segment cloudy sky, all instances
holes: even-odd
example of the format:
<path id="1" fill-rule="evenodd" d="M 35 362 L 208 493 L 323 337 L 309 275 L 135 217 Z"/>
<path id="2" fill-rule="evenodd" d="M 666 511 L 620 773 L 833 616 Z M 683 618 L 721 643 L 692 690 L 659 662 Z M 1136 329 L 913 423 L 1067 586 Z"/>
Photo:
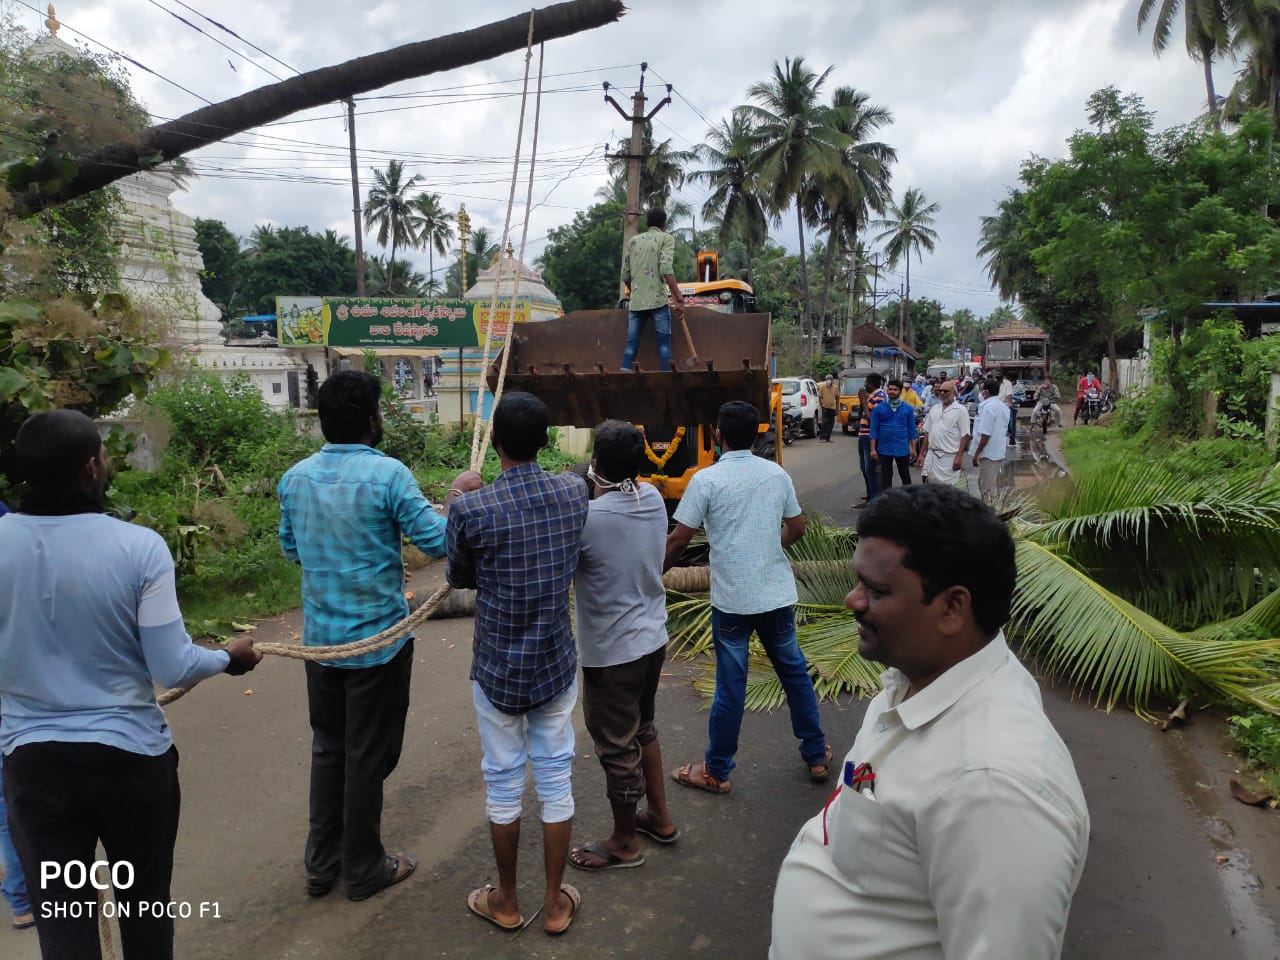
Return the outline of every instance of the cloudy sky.
<path id="1" fill-rule="evenodd" d="M 858 0 L 810 0 L 802 6 L 758 0 L 630 0 L 628 15 L 617 24 L 547 44 L 540 138 L 526 261 L 535 260 L 548 230 L 571 220 L 606 180 L 603 144 L 627 134 L 627 125 L 602 99 L 602 80 L 629 96 L 638 81 L 640 60 L 649 62 L 649 91 L 671 82 L 677 95 L 655 120 L 655 134 L 685 149 L 701 141 L 707 126 L 744 101 L 750 83 L 767 78 L 775 61 L 799 55 L 819 70 L 834 66 L 827 84 L 859 87 L 895 115 L 883 138 L 898 148 L 894 192 L 916 185 L 941 206 L 938 249 L 912 270 L 912 293 L 985 314 L 997 305 L 974 254 L 979 216 L 990 213 L 1029 154 L 1060 156 L 1066 136 L 1083 123 L 1083 102 L 1092 91 L 1108 83 L 1143 96 L 1163 126 L 1184 122 L 1200 111 L 1204 98 L 1202 71 L 1176 47 L 1157 60 L 1148 33 L 1135 30 L 1136 0 L 917 0 L 897 5 Z M 61 39 L 121 51 L 168 80 L 130 67 L 136 93 L 155 116 L 170 118 L 268 83 L 291 72 L 250 45 L 302 72 L 513 15 L 522 8 L 509 0 L 355 5 L 335 0 L 180 0 L 60 0 Z M 465 202 L 474 222 L 501 234 L 512 169 L 524 54 L 513 55 L 375 91 L 356 100 L 362 186 L 367 189 L 371 169 L 398 157 L 453 209 Z M 260 222 L 353 232 L 344 113 L 335 106 L 313 110 L 191 155 L 202 175 L 176 203 L 192 216 L 221 219 L 242 237 Z M 43 29 L 43 14 L 17 4 L 18 20 L 34 33 Z M 521 178 L 511 235 L 518 247 L 527 181 Z M 697 209 L 706 198 L 706 188 L 689 184 L 680 193 Z M 793 217 L 773 234 L 791 249 L 796 246 Z M 1230 85 L 1233 66 L 1217 68 L 1220 90 Z M 235 31 L 244 42 L 214 27 L 202 14 Z M 183 16 L 207 35 L 177 20 L 167 10 Z M 426 253 L 411 254 L 426 273 Z"/>

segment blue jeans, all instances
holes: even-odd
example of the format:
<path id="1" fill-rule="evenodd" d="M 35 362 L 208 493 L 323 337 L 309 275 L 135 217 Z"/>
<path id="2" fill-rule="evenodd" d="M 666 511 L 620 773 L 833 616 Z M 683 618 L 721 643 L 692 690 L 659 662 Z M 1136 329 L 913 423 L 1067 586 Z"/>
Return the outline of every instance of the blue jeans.
<path id="1" fill-rule="evenodd" d="M 664 306 L 653 310 L 629 311 L 627 338 L 621 365 L 622 369 L 628 371 L 632 369 L 638 349 L 639 339 L 647 321 L 652 318 L 657 341 L 662 372 L 669 372 L 672 367 L 671 338 L 671 318 L 669 306 Z"/>
<path id="2" fill-rule="evenodd" d="M 15 916 L 29 913 L 31 908 L 24 876 L 18 856 L 11 840 L 3 791 L 3 758 L 0 756 L 0 866 L 5 876 L 0 884 L 0 891 Z"/>
<path id="3" fill-rule="evenodd" d="M 797 643 L 793 605 L 758 614 L 731 614 L 712 608 L 712 628 L 716 662 L 716 687 L 709 720 L 709 745 L 705 756 L 707 772 L 717 780 L 727 780 L 734 768 L 747 684 L 749 642 L 753 631 L 757 634 L 783 686 L 791 718 L 793 733 L 800 742 L 800 753 L 807 765 L 824 763 L 826 739 L 821 726 L 817 701 L 807 662 Z"/>
<path id="4" fill-rule="evenodd" d="M 875 497 L 879 489 L 878 480 L 878 465 L 871 459 L 870 452 L 871 441 L 869 436 L 865 437 L 858 437 L 860 469 L 863 476 L 868 500 Z"/>
<path id="5" fill-rule="evenodd" d="M 510 824 L 520 819 L 526 775 L 526 762 L 532 763 L 536 791 L 542 806 L 543 823 L 557 823 L 572 819 L 574 812 L 571 777 L 575 745 L 573 715 L 577 700 L 578 686 L 576 679 L 555 699 L 522 715 L 508 715 L 493 706 L 478 683 L 473 681 L 473 699 L 482 751 L 482 771 L 487 787 L 486 811 L 490 821 L 497 824 Z"/>

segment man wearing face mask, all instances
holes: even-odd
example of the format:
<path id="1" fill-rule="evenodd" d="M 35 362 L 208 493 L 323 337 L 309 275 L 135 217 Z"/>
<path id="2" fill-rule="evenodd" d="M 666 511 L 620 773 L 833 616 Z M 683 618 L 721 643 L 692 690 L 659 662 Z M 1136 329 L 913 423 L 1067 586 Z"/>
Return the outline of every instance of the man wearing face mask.
<path id="1" fill-rule="evenodd" d="M 34 880 L 28 890 L 44 958 L 98 957 L 99 949 L 95 891 L 70 884 L 71 870 L 49 878 L 42 864 L 93 863 L 99 841 L 112 864 L 129 863 L 132 885 L 117 892 L 123 952 L 130 957 L 165 959 L 173 957 L 174 920 L 141 914 L 141 903 L 168 902 L 180 808 L 178 757 L 164 713 L 155 700 L 155 685 L 185 687 L 220 673 L 244 674 L 262 659 L 249 638 L 236 639 L 219 651 L 195 646 L 185 631 L 176 595 L 173 560 L 162 538 L 154 531 L 103 515 L 103 497 L 108 477 L 107 458 L 95 423 L 81 412 L 61 410 L 36 414 L 22 425 L 15 442 L 16 462 L 26 484 L 17 511 L 0 522 L 0 741 L 8 821 L 24 873 Z M 229 824 L 211 824 L 208 830 L 226 830 Z"/>
<path id="2" fill-rule="evenodd" d="M 667 528 L 667 515 L 663 497 L 653 485 L 636 482 L 646 454 L 642 431 L 628 423 L 609 420 L 596 429 L 589 479 L 595 488 L 583 533 L 576 577 L 577 636 L 583 680 L 582 704 L 585 722 L 604 772 L 615 828 L 610 836 L 570 852 L 569 863 L 587 871 L 641 866 L 644 862 L 637 835 L 642 834 L 661 844 L 674 844 L 679 833 L 667 809 L 662 755 L 654 722 L 656 694 L 666 653 L 666 594 L 661 580 Z M 647 798 L 647 810 L 636 812 L 640 796 Z"/>
<path id="3" fill-rule="evenodd" d="M 336 646 L 373 636 L 409 615 L 403 588 L 402 537 L 407 537 L 428 556 L 444 557 L 446 521 L 425 498 L 407 466 L 375 449 L 382 439 L 381 384 L 370 373 L 351 370 L 333 373 L 320 387 L 316 404 L 326 446 L 285 473 L 278 486 L 281 515 L 279 538 L 286 556 L 303 567 L 303 644 L 310 646 Z M 310 796 L 310 827 L 304 855 L 307 895 L 324 897 L 341 878 L 349 900 L 363 900 L 410 876 L 417 863 L 407 852 L 388 856 L 381 839 L 383 784 L 399 763 L 409 699 L 413 638 L 407 635 L 383 650 L 344 660 L 305 663 L 310 723 L 313 733 Z M 481 486 L 480 475 L 464 471 L 455 481 L 450 496 Z"/>
<path id="4" fill-rule="evenodd" d="M 1038 684 L 1009 649 L 1001 629 L 1009 617 L 1016 574 L 1014 542 L 993 509 L 951 485 L 935 484 L 883 491 L 861 515 L 854 561 L 858 584 L 844 602 L 857 619 L 861 657 L 888 665 L 845 762 L 840 784 L 820 812 L 803 827 L 781 866 L 775 890 L 771 960 L 851 960 L 977 958 L 984 960 L 1049 960 L 1060 956 L 1071 902 L 1083 871 L 1090 820 L 1071 756 L 1044 713 Z"/>

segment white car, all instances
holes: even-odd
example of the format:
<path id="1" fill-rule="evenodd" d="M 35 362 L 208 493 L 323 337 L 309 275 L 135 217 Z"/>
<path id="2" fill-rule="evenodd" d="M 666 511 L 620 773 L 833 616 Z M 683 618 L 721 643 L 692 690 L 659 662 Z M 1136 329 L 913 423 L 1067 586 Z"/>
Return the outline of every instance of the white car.
<path id="1" fill-rule="evenodd" d="M 782 401 L 784 409 L 794 409 L 801 414 L 803 435 L 812 438 L 818 435 L 821 413 L 816 383 L 811 378 L 778 378 L 773 380 L 773 384 L 780 384 L 782 388 Z"/>

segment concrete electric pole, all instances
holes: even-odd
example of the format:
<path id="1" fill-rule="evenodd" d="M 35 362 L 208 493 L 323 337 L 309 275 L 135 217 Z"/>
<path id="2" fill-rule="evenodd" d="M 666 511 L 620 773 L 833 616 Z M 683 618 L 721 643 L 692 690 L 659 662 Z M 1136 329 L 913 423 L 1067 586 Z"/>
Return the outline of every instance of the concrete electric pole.
<path id="1" fill-rule="evenodd" d="M 366 292 L 365 283 L 365 264 L 363 250 L 362 207 L 359 184 L 355 126 L 355 103 L 353 98 L 348 98 L 346 102 L 347 106 L 347 123 L 349 135 L 351 176 L 353 197 L 354 237 L 354 246 L 356 277 L 356 293 L 358 297 L 364 297 Z"/>
<path id="2" fill-rule="evenodd" d="M 624 255 L 629 241 L 638 231 L 638 218 L 640 210 L 640 191 L 642 166 L 646 156 L 644 152 L 644 128 L 663 107 L 671 103 L 672 85 L 666 84 L 667 96 L 646 116 L 645 109 L 644 81 L 648 63 L 642 62 L 639 88 L 633 96 L 631 109 L 628 113 L 609 93 L 610 85 L 606 80 L 603 84 L 605 101 L 613 106 L 622 118 L 632 124 L 629 150 L 627 154 L 605 154 L 610 159 L 625 159 L 627 163 L 627 195 L 623 224 L 622 248 Z M 620 295 L 626 295 L 624 286 L 620 291 Z"/>

